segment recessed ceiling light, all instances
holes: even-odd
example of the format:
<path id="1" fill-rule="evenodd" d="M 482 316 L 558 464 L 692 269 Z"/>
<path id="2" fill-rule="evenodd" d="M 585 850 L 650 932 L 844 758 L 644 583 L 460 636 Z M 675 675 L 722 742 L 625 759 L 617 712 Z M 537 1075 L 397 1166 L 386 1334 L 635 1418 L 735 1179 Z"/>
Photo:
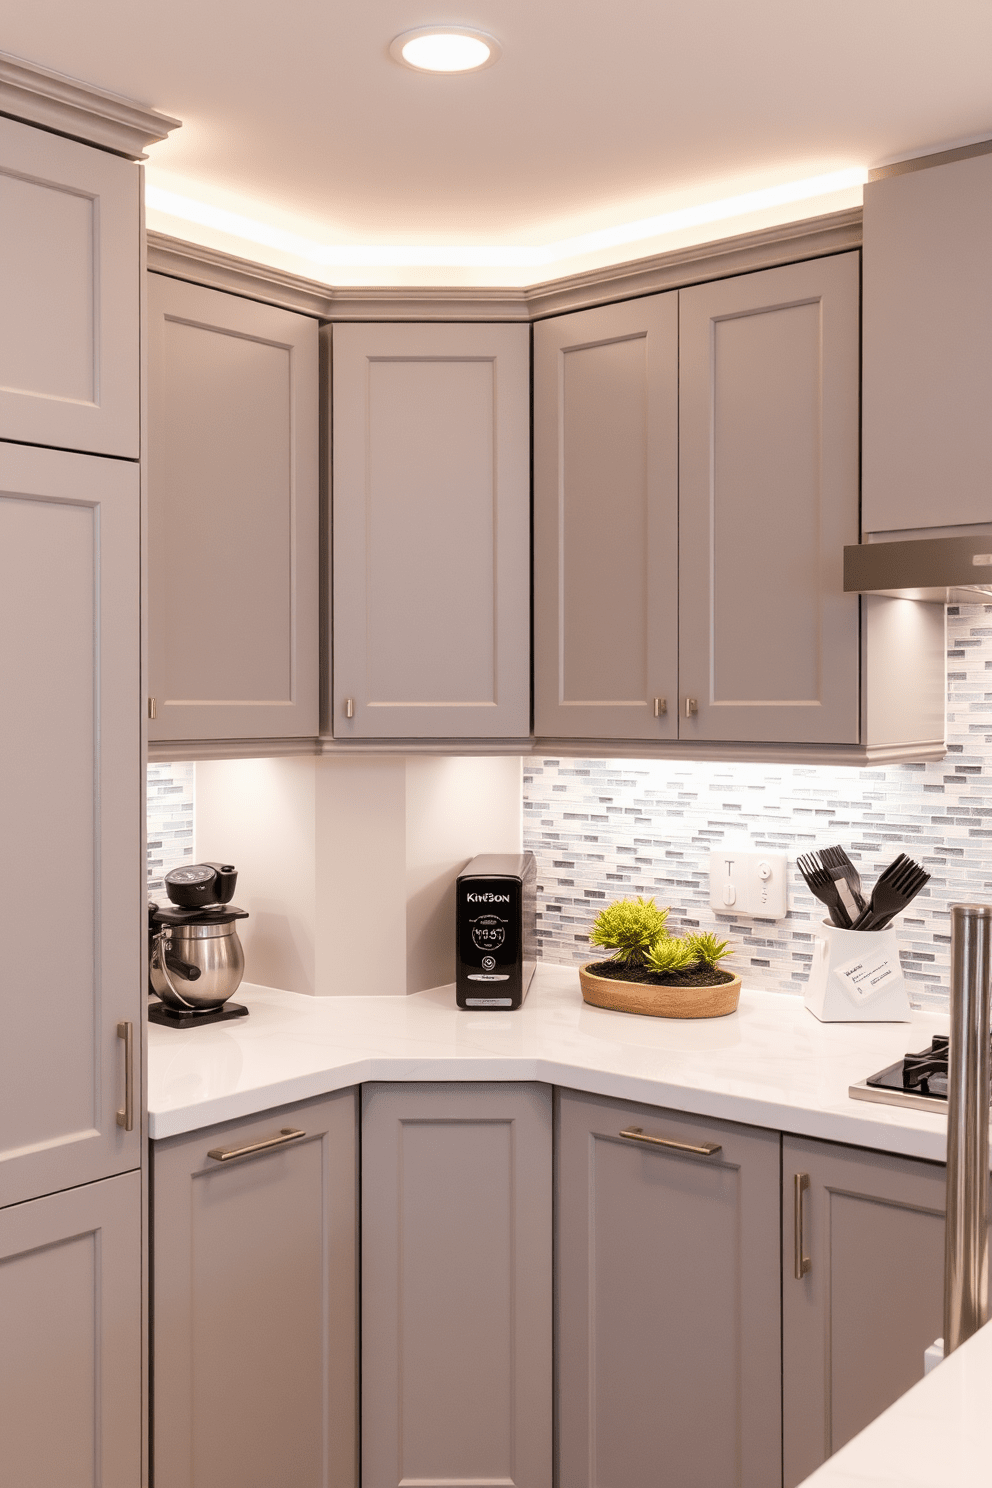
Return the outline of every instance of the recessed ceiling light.
<path id="1" fill-rule="evenodd" d="M 421 27 L 402 33 L 394 39 L 390 46 L 390 55 L 397 61 L 415 70 L 448 73 L 480 70 L 494 64 L 501 56 L 501 48 L 495 38 L 483 32 L 466 28 L 449 26 Z"/>

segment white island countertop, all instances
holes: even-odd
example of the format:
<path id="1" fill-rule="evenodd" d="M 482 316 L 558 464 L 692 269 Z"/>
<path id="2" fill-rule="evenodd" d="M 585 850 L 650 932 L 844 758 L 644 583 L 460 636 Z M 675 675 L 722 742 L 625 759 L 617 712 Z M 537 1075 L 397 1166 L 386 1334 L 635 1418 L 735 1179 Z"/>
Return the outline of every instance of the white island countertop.
<path id="1" fill-rule="evenodd" d="M 987 1488 L 992 1480 L 992 1434 L 987 1413 L 992 1385 L 992 1323 L 983 1327 L 805 1480 L 801 1488 Z"/>
<path id="2" fill-rule="evenodd" d="M 673 1020 L 622 1014 L 584 1005 L 575 968 L 541 964 L 522 1010 L 492 1013 L 457 1010 L 453 985 L 400 997 L 313 997 L 243 984 L 236 997 L 250 1008 L 249 1017 L 183 1031 L 148 1025 L 149 1136 L 160 1139 L 370 1080 L 399 1081 L 534 1080 L 702 1115 L 933 1160 L 945 1160 L 945 1116 L 852 1100 L 847 1088 L 947 1030 L 947 1017 L 919 1013 L 912 1024 L 820 1024 L 799 997 L 744 989 L 737 1012 L 719 1019 Z"/>

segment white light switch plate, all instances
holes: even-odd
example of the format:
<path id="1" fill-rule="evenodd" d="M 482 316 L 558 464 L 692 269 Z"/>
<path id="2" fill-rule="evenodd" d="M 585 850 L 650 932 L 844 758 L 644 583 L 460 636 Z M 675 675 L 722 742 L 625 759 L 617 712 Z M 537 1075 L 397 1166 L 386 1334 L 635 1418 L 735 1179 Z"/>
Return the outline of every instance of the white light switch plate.
<path id="1" fill-rule="evenodd" d="M 727 848 L 710 854 L 710 906 L 717 912 L 727 914 L 736 913 L 764 919 L 783 919 L 787 912 L 787 858 L 784 854 Z"/>

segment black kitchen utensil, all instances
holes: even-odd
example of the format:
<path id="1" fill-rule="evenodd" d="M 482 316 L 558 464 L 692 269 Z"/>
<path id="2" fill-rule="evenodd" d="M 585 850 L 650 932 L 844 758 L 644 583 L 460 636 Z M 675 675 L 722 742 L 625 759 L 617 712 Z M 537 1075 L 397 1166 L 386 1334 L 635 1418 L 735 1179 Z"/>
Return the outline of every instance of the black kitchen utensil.
<path id="1" fill-rule="evenodd" d="M 797 857 L 797 865 L 808 886 L 817 898 L 827 906 L 832 922 L 839 928 L 852 929 L 852 919 L 843 901 L 836 882 L 829 870 L 822 865 L 816 853 L 811 853 Z"/>
<path id="2" fill-rule="evenodd" d="M 818 855 L 823 866 L 829 870 L 837 883 L 846 907 L 853 921 L 867 908 L 867 900 L 862 891 L 860 874 L 844 849 L 840 845 L 819 849 Z M 851 902 L 849 903 L 841 886 L 842 879 L 850 892 Z"/>
<path id="3" fill-rule="evenodd" d="M 874 931 L 886 928 L 893 918 L 904 910 L 930 879 L 929 873 L 913 860 L 902 854 L 882 873 L 873 890 L 868 907 L 851 928 L 858 930 Z"/>

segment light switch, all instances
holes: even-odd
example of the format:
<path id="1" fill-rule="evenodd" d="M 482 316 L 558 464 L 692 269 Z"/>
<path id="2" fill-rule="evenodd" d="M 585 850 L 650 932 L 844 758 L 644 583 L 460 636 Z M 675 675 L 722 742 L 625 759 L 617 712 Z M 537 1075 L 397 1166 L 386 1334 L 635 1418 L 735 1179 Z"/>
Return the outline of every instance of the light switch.
<path id="1" fill-rule="evenodd" d="M 728 848 L 710 854 L 710 905 L 715 911 L 725 913 L 732 909 L 734 913 L 764 919 L 783 919 L 787 912 L 786 883 L 787 855 L 747 850 L 738 851 Z"/>

